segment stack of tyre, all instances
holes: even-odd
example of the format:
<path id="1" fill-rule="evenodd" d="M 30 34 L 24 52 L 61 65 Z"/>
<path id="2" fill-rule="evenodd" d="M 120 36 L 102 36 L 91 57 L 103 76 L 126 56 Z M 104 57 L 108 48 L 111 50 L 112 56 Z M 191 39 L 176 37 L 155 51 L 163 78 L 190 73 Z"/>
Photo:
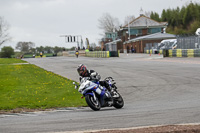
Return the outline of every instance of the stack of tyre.
<path id="1" fill-rule="evenodd" d="M 200 49 L 195 49 L 194 52 L 194 57 L 200 57 Z"/>
<path id="2" fill-rule="evenodd" d="M 177 49 L 176 52 L 176 57 L 182 57 L 182 49 Z"/>
<path id="3" fill-rule="evenodd" d="M 187 57 L 187 49 L 182 49 L 182 57 Z"/>

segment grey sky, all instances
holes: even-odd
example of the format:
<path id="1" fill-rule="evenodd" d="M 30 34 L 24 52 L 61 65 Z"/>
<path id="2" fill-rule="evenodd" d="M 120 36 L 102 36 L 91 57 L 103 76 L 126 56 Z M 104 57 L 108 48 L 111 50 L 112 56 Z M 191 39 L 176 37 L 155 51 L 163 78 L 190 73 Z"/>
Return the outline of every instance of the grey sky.
<path id="1" fill-rule="evenodd" d="M 38 46 L 52 46 L 69 47 L 76 46 L 75 44 L 65 43 L 65 39 L 58 36 L 63 35 L 82 35 L 83 41 L 85 44 L 85 39 L 88 38 L 90 43 L 94 43 L 98 44 L 98 40 L 101 39 L 100 33 L 103 33 L 98 27 L 98 19 L 105 13 L 109 13 L 114 17 L 118 18 L 121 24 L 123 24 L 125 17 L 131 15 L 138 17 L 141 7 L 145 11 L 153 11 L 158 12 L 160 15 L 163 9 L 181 7 L 189 3 L 191 0 L 0 0 L 0 14 L 10 25 L 10 29 L 9 31 L 12 38 L 12 41 L 2 46 L 9 45 L 15 47 L 17 42 L 22 41 L 30 41 L 34 42 Z M 192 0 L 194 2 L 200 2 L 200 0 Z"/>

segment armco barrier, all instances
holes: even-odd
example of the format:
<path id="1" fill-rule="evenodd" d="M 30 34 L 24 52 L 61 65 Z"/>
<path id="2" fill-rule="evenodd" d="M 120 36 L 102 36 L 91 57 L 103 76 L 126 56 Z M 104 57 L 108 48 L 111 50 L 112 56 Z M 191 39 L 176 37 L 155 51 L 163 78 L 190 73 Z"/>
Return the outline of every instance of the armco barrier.
<path id="1" fill-rule="evenodd" d="M 87 57 L 91 57 L 104 58 L 109 58 L 110 56 L 109 55 L 109 51 L 91 51 L 93 52 L 89 51 L 91 52 L 86 52 L 85 56 Z"/>

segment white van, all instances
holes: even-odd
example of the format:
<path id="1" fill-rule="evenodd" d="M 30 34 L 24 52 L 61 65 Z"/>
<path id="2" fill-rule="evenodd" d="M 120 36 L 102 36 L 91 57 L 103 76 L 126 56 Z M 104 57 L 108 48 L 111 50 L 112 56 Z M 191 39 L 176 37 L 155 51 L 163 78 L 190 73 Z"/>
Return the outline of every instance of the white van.
<path id="1" fill-rule="evenodd" d="M 175 49 L 177 46 L 177 39 L 166 39 L 162 41 L 161 42 L 158 46 L 159 49 Z"/>
<path id="2" fill-rule="evenodd" d="M 198 28 L 195 33 L 196 33 L 196 35 L 200 36 L 200 28 Z"/>

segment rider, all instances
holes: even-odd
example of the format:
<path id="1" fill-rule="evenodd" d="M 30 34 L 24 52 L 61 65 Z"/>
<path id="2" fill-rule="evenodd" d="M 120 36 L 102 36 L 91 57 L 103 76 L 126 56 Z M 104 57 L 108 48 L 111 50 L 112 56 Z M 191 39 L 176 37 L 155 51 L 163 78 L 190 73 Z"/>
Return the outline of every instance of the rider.
<path id="1" fill-rule="evenodd" d="M 100 81 L 101 77 L 98 73 L 93 70 L 87 70 L 86 66 L 84 64 L 80 64 L 77 69 L 78 72 L 80 77 L 80 82 L 82 78 L 85 77 L 89 77 L 90 79 L 88 80 L 95 82 L 99 81 L 99 83 L 101 86 L 105 86 L 110 92 L 111 90 L 110 85 L 105 81 Z"/>

